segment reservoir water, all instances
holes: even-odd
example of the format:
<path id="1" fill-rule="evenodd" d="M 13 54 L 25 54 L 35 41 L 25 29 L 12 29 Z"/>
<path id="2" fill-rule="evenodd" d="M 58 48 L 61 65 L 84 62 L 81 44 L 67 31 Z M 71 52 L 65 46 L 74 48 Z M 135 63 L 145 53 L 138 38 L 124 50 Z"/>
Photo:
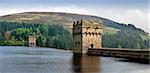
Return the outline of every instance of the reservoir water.
<path id="1" fill-rule="evenodd" d="M 150 68 L 149 64 L 144 64 L 135 62 L 123 61 L 123 59 L 119 58 L 106 57 L 94 56 L 83 55 L 83 56 L 78 55 L 74 55 L 74 54 L 63 50 L 48 48 L 37 48 L 27 47 L 9 46 L 0 46 L 0 73 L 150 73 Z"/>

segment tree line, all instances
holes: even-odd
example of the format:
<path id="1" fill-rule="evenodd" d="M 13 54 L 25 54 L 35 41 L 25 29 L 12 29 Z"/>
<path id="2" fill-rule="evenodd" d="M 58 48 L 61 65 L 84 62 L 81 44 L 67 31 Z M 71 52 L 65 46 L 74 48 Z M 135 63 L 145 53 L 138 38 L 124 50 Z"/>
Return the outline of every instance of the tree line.
<path id="1" fill-rule="evenodd" d="M 0 22 L 0 45 L 12 45 L 23 46 L 27 46 L 28 44 L 28 39 L 29 35 L 31 35 L 36 36 L 37 40 L 36 41 L 37 46 L 44 47 L 50 47 L 57 48 L 68 49 L 72 48 L 72 41 L 73 41 L 71 33 L 66 29 L 65 30 L 64 26 L 56 24 L 41 24 L 29 23 L 9 22 Z"/>
<path id="2" fill-rule="evenodd" d="M 116 34 L 104 34 L 102 37 L 102 41 L 103 39 L 102 44 L 103 42 L 102 46 L 104 47 L 119 48 L 128 48 L 133 49 L 131 48 L 136 49 L 146 49 L 150 48 L 149 43 L 150 39 L 142 39 L 142 37 L 137 33 L 127 30 L 122 30 L 120 31 Z"/>
<path id="3" fill-rule="evenodd" d="M 36 37 L 36 42 L 37 46 L 44 47 L 49 47 L 65 49 L 72 49 L 73 47 L 73 38 L 71 33 L 68 29 L 64 28 L 64 26 L 60 24 L 39 24 L 33 23 L 15 22 L 8 22 L 2 21 L 4 22 L 0 22 L 0 45 L 6 45 L 23 46 L 27 46 L 28 44 L 28 39 L 29 35 L 37 36 Z M 150 48 L 149 43 L 150 39 L 142 39 L 140 35 L 136 32 L 133 30 L 121 30 L 116 34 L 107 34 L 107 33 L 102 35 L 102 47 L 117 48 L 134 48 L 138 49 L 139 48 L 141 49 L 146 48 Z"/>

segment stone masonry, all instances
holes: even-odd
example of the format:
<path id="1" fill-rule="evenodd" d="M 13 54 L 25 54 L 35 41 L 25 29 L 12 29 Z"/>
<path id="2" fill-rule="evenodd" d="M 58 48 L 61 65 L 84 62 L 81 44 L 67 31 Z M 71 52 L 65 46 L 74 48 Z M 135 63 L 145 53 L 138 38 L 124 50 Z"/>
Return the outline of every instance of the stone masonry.
<path id="1" fill-rule="evenodd" d="M 32 47 L 36 47 L 36 37 L 34 36 L 29 36 L 28 41 L 28 46 Z"/>
<path id="2" fill-rule="evenodd" d="M 101 40 L 102 34 L 102 22 L 95 20 L 86 20 L 82 19 L 84 20 L 80 20 L 73 23 L 73 37 L 74 43 L 73 41 L 74 45 L 74 53 L 87 53 L 88 48 L 101 48 L 102 46 Z"/>

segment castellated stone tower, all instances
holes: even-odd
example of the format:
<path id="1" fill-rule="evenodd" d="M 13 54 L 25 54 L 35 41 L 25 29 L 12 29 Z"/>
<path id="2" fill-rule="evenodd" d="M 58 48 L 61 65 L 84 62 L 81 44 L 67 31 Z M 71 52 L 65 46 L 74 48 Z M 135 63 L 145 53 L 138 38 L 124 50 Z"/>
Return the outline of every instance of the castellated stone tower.
<path id="1" fill-rule="evenodd" d="M 74 53 L 87 53 L 88 48 L 96 48 L 100 49 L 102 46 L 102 42 L 101 44 L 102 40 L 101 41 L 102 33 L 102 23 L 100 21 L 94 20 L 79 20 L 81 21 L 77 21 L 73 23 L 73 32 L 74 48 Z"/>
<path id="2" fill-rule="evenodd" d="M 31 47 L 36 47 L 36 37 L 34 36 L 29 36 L 28 41 L 28 46 Z"/>

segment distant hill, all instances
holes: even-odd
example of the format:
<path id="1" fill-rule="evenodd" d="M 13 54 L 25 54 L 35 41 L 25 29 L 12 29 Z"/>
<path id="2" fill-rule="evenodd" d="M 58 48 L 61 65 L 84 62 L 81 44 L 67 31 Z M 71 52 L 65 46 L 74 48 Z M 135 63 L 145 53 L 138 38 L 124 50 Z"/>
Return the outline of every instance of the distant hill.
<path id="1" fill-rule="evenodd" d="M 148 34 L 149 33 L 147 33 L 131 24 L 126 24 L 120 23 L 104 18 L 96 16 L 89 15 L 85 15 L 75 14 L 67 13 L 51 12 L 23 12 L 25 13 L 20 13 L 8 15 L 2 16 L 0 17 L 0 21 L 14 22 L 18 22 L 33 23 L 50 24 L 58 24 L 66 26 L 66 27 L 69 31 L 73 31 L 71 30 L 72 28 L 73 22 L 77 20 L 84 19 L 94 19 L 102 22 L 103 24 L 103 35 L 112 35 L 120 33 L 124 33 L 126 34 L 125 36 L 129 35 L 134 36 L 139 36 L 137 37 L 143 40 L 149 40 L 150 38 Z M 118 37 L 121 37 L 119 34 Z"/>
<path id="2" fill-rule="evenodd" d="M 136 32 L 140 32 L 140 33 L 145 35 L 148 33 L 146 33 L 142 30 L 135 27 L 134 26 L 134 25 L 129 26 L 124 24 L 119 24 L 121 23 L 116 22 L 100 17 L 89 15 L 84 15 L 76 14 L 66 13 L 50 12 L 24 12 L 26 13 L 21 13 L 8 15 L 2 16 L 0 17 L 0 21 L 4 21 L 19 22 L 34 23 L 47 23 L 62 24 L 67 26 L 71 28 L 72 28 L 73 22 L 74 21 L 82 19 L 95 19 L 99 21 L 102 21 L 104 25 L 104 32 L 109 33 L 114 33 L 120 30 L 135 30 Z M 113 32 L 110 32 L 111 31 Z"/>

